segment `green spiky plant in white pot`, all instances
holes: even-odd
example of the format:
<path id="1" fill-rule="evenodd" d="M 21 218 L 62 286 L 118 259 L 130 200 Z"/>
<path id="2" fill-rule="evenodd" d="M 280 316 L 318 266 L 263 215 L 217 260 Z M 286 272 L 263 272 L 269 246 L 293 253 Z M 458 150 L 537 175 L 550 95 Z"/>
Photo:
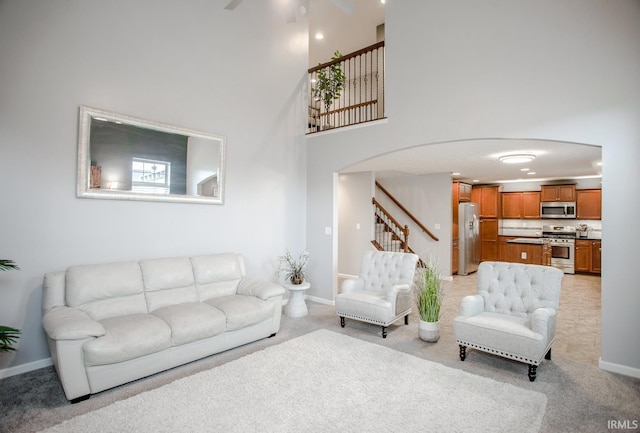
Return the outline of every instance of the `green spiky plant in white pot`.
<path id="1" fill-rule="evenodd" d="M 11 327 L 0 325 L 0 352 L 13 352 L 17 350 L 13 346 L 17 341 L 20 335 L 20 330 Z M 20 269 L 13 260 L 0 259 L 0 271 L 17 270 Z"/>
<path id="2" fill-rule="evenodd" d="M 440 337 L 440 326 L 439 322 L 443 297 L 444 297 L 443 285 L 437 264 L 431 257 L 424 263 L 424 267 L 419 267 L 416 274 L 416 278 L 414 282 L 414 290 L 418 312 L 420 317 L 419 332 L 419 337 L 423 340 L 429 342 L 437 342 Z"/>

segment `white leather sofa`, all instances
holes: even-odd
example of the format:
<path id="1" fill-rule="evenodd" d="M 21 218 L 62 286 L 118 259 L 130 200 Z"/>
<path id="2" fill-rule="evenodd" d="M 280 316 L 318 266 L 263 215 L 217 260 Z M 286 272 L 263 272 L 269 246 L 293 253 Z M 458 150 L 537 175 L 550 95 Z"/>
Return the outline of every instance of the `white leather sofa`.
<path id="1" fill-rule="evenodd" d="M 75 402 L 87 399 L 92 394 L 198 359 L 273 335 L 279 330 L 284 288 L 278 284 L 246 278 L 244 260 L 240 254 L 226 253 L 191 257 L 154 259 L 117 263 L 73 266 L 62 272 L 47 273 L 44 278 L 43 321 L 52 357 L 67 399 Z"/>

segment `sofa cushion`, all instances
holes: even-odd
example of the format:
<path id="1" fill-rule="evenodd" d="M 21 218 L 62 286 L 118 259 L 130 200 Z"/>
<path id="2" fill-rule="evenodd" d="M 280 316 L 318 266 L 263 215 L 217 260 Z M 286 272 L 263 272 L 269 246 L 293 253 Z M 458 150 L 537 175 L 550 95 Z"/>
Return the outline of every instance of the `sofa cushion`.
<path id="1" fill-rule="evenodd" d="M 144 298 L 142 276 L 138 262 L 124 262 L 106 264 L 73 266 L 68 268 L 66 275 L 66 289 L 65 298 L 67 306 L 79 308 L 84 311 L 95 321 L 117 316 L 146 313 L 147 307 Z"/>
<path id="2" fill-rule="evenodd" d="M 193 269 L 189 258 L 165 258 L 157 259 L 143 260 L 139 262 L 144 284 L 145 296 L 149 312 L 168 306 L 188 302 L 194 302 L 198 301 L 198 297 L 194 282 Z"/>
<path id="3" fill-rule="evenodd" d="M 193 303 L 184 303 L 177 305 L 172 305 L 155 310 L 152 314 L 160 318 L 170 326 L 171 330 L 171 334 L 172 344 L 175 346 L 210 337 L 223 333 L 226 329 L 226 317 L 220 310 L 204 303 L 195 302 Z"/>
<path id="4" fill-rule="evenodd" d="M 349 292 L 338 294 L 335 299 L 336 310 L 338 315 L 343 314 L 359 317 L 364 317 L 377 323 L 386 323 L 393 319 L 395 313 L 391 308 L 391 303 L 387 298 L 385 292 L 368 290 L 354 290 Z"/>
<path id="5" fill-rule="evenodd" d="M 517 354 L 529 359 L 539 359 L 544 356 L 547 342 L 544 336 L 532 331 L 529 318 L 499 313 L 484 312 L 473 316 L 467 317 L 459 316 L 454 319 L 454 330 L 457 339 L 471 344 L 493 349 L 496 353 L 505 352 L 512 354 Z"/>
<path id="6" fill-rule="evenodd" d="M 171 347 L 171 330 L 168 324 L 159 318 L 151 314 L 137 314 L 106 319 L 99 321 L 105 329 L 105 335 L 89 341 L 83 345 L 85 356 L 85 362 L 87 366 L 117 363 L 157 352 Z"/>
<path id="7" fill-rule="evenodd" d="M 229 331 L 243 328 L 247 326 L 253 325 L 272 317 L 275 305 L 276 304 L 250 296 L 236 295 L 230 295 L 209 299 L 206 303 L 222 311 L 226 317 L 226 329 Z"/>
<path id="8" fill-rule="evenodd" d="M 201 301 L 205 301 L 211 298 L 236 294 L 237 287 L 240 281 L 245 275 L 244 263 L 242 258 L 239 254 L 231 253 L 225 253 L 221 254 L 216 254 L 191 257 L 195 282 L 199 295 Z"/>

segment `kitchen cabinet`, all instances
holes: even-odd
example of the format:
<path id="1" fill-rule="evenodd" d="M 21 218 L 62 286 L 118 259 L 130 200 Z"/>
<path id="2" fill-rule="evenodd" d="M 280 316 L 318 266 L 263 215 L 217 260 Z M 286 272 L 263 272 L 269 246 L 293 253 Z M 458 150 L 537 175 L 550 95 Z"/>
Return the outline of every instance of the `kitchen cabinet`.
<path id="1" fill-rule="evenodd" d="M 601 273 L 601 240 L 592 241 L 592 253 L 591 272 L 596 273 Z"/>
<path id="2" fill-rule="evenodd" d="M 457 202 L 470 202 L 471 200 L 472 189 L 472 185 L 465 183 L 455 181 L 457 182 L 453 182 L 454 193 L 457 193 Z"/>
<path id="3" fill-rule="evenodd" d="M 601 202 L 602 194 L 600 189 L 589 189 L 585 190 L 577 190 L 576 195 L 577 219 L 584 219 L 601 220 L 602 209 Z"/>
<path id="4" fill-rule="evenodd" d="M 587 240 L 576 240 L 575 244 L 574 267 L 576 272 L 590 272 L 591 268 L 592 254 L 592 248 L 591 241 Z"/>
<path id="5" fill-rule="evenodd" d="M 523 219 L 540 219 L 540 211 L 541 193 L 536 191 L 532 192 L 522 192 L 523 212 Z"/>
<path id="6" fill-rule="evenodd" d="M 533 192 L 509 192 L 501 193 L 501 214 L 503 219 L 540 219 L 540 192 L 535 191 Z"/>
<path id="7" fill-rule="evenodd" d="M 452 265 L 451 263 L 452 274 L 457 274 L 458 272 L 459 260 L 459 238 L 454 238 L 452 244 Z"/>
<path id="8" fill-rule="evenodd" d="M 472 189 L 472 201 L 480 204 L 480 218 L 498 218 L 500 193 L 501 187 L 499 186 L 477 186 Z"/>
<path id="9" fill-rule="evenodd" d="M 479 228 L 480 246 L 480 261 L 496 261 L 499 259 L 498 240 L 498 225 L 500 194 L 502 186 L 476 186 L 472 188 L 472 201 L 480 204 L 479 220 L 480 220 Z"/>
<path id="10" fill-rule="evenodd" d="M 571 201 L 576 201 L 576 184 L 569 184 L 565 185 L 541 185 L 541 202 L 549 202 L 558 201 L 562 202 Z"/>
<path id="11" fill-rule="evenodd" d="M 589 273 L 601 273 L 601 240 L 587 240 L 581 239 L 576 241 L 575 246 L 575 261 L 574 266 L 576 272 Z"/>
<path id="12" fill-rule="evenodd" d="M 499 261 L 498 240 L 498 219 L 481 219 L 479 228 L 480 246 L 480 261 Z"/>

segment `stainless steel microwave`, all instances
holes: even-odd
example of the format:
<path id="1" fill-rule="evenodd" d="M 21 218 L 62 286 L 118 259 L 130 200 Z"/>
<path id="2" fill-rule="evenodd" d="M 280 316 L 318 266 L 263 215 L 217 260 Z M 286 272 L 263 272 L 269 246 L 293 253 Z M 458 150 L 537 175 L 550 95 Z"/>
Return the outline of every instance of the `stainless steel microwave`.
<path id="1" fill-rule="evenodd" d="M 542 218 L 551 219 L 576 219 L 576 202 L 541 202 L 541 209 L 540 213 Z"/>

